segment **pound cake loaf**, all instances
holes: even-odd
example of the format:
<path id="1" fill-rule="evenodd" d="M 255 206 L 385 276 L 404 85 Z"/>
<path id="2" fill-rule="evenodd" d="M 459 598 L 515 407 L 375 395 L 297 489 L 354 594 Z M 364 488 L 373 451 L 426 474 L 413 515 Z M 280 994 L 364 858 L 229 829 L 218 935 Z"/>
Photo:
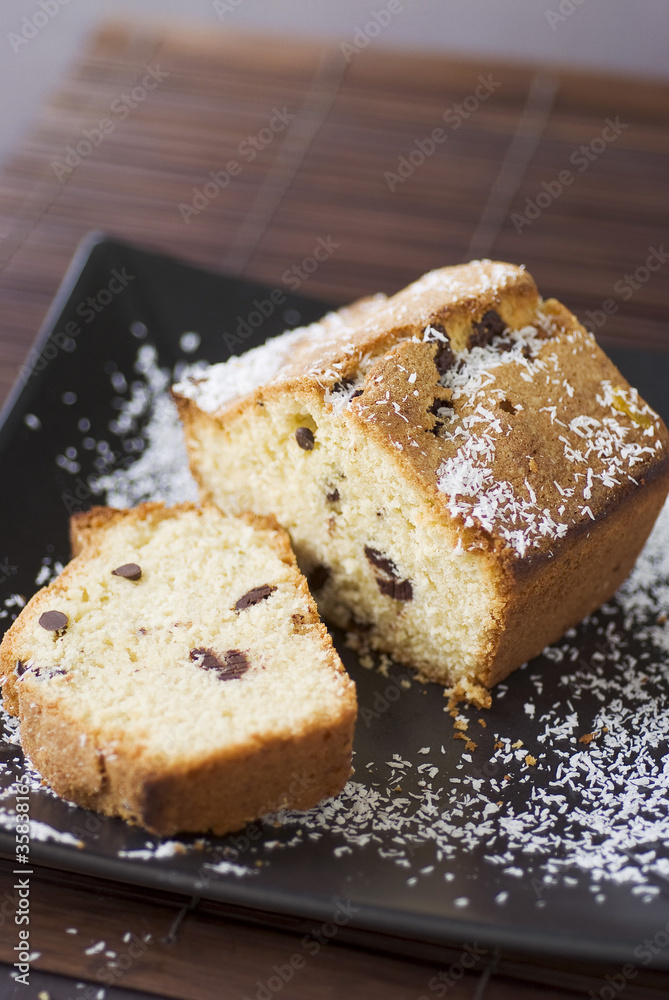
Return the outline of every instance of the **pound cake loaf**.
<path id="1" fill-rule="evenodd" d="M 356 702 L 354 685 L 345 672 L 296 563 L 286 534 L 271 518 L 226 516 L 214 507 L 186 504 L 172 508 L 149 502 L 127 512 L 98 507 L 72 518 L 72 539 L 75 556 L 55 582 L 38 592 L 21 612 L 0 645 L 0 668 L 5 706 L 21 720 L 21 743 L 42 775 L 59 795 L 80 805 L 122 817 L 160 835 L 186 831 L 225 833 L 281 808 L 306 809 L 341 790 L 350 773 Z"/>
<path id="2" fill-rule="evenodd" d="M 474 702 L 489 704 L 489 688 L 609 598 L 629 573 L 669 490 L 668 432 L 660 419 L 638 395 L 568 309 L 554 299 L 542 300 L 525 268 L 486 260 L 433 271 L 392 297 L 377 296 L 325 317 L 321 322 L 290 332 L 225 363 L 194 371 L 172 390 L 184 424 L 191 467 L 204 499 L 228 511 L 272 512 L 287 530 L 324 618 L 343 627 L 361 631 L 368 642 Z"/>

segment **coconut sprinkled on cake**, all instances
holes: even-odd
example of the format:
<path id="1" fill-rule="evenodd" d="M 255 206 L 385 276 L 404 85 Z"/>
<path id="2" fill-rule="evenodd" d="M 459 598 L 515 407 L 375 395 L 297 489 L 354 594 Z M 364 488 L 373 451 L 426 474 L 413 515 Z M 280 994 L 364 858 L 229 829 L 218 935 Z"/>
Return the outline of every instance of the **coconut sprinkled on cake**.
<path id="1" fill-rule="evenodd" d="M 187 398 L 195 399 L 199 407 L 206 412 L 215 412 L 237 397 L 245 396 L 261 385 L 272 381 L 285 363 L 291 349 L 307 332 L 308 328 L 298 328 L 278 338 L 271 338 L 262 345 L 252 349 L 237 357 L 232 357 L 226 362 L 211 366 L 202 366 L 192 369 L 184 380 L 174 387 L 176 391 Z"/>
<path id="2" fill-rule="evenodd" d="M 283 821 L 310 831 L 312 839 L 334 829 L 351 848 L 375 845 L 380 855 L 415 875 L 430 856 L 443 876 L 461 852 L 484 851 L 485 860 L 511 879 L 532 867 L 545 887 L 586 878 L 605 891 L 608 882 L 636 886 L 642 899 L 651 900 L 669 876 L 665 846 L 669 839 L 669 710 L 669 625 L 669 507 L 668 503 L 633 574 L 610 605 L 544 652 L 556 669 L 531 674 L 532 663 L 524 670 L 523 691 L 530 683 L 535 693 L 518 709 L 535 722 L 532 748 L 498 730 L 491 735 L 493 753 L 464 753 L 454 773 L 448 766 L 445 745 L 420 746 L 415 753 L 394 754 L 390 761 L 366 763 L 364 781 L 350 781 L 342 795 L 306 815 L 290 814 Z M 585 655 L 581 649 L 586 632 L 598 635 L 593 653 Z M 516 679 L 498 687 L 497 698 L 511 697 Z M 487 720 L 485 732 L 497 726 L 494 707 Z M 476 711 L 465 709 L 469 730 L 475 725 Z M 638 639 L 647 646 L 639 658 Z M 541 773 L 541 786 L 537 787 L 536 771 Z M 388 851 L 388 834 L 395 847 Z"/>
<path id="3" fill-rule="evenodd" d="M 177 393 L 196 402 L 203 411 L 210 413 L 217 412 L 234 400 L 248 395 L 261 386 L 284 380 L 294 373 L 293 362 L 295 356 L 305 355 L 305 369 L 307 373 L 324 376 L 331 385 L 339 376 L 336 362 L 331 367 L 318 361 L 309 362 L 307 354 L 327 352 L 332 340 L 336 340 L 339 352 L 345 356 L 356 351 L 355 344 L 344 339 L 354 331 L 342 314 L 329 312 L 321 321 L 289 331 L 268 340 L 263 344 L 229 360 L 212 366 L 194 366 L 174 388 Z"/>
<path id="4" fill-rule="evenodd" d="M 465 275 L 458 274 L 454 268 L 449 274 L 442 269 L 436 269 L 428 272 L 407 288 L 405 292 L 407 298 L 412 298 L 420 301 L 430 290 L 437 290 L 442 294 L 468 298 L 472 293 L 472 285 L 476 279 L 478 295 L 502 290 L 517 277 L 518 273 L 525 270 L 524 265 L 510 265 L 503 262 L 494 262 L 488 259 L 470 262 L 470 271 Z"/>
<path id="5" fill-rule="evenodd" d="M 444 742 L 451 735 L 447 725 L 439 743 L 423 732 L 416 734 L 415 753 L 405 744 L 386 761 L 356 757 L 356 775 L 341 795 L 306 813 L 279 814 L 283 828 L 278 834 L 270 818 L 265 825 L 273 849 L 259 837 L 245 854 L 230 853 L 229 862 L 250 873 L 258 858 L 268 865 L 277 849 L 296 851 L 307 840 L 332 839 L 333 862 L 339 863 L 370 849 L 386 864 L 400 867 L 410 885 L 421 879 L 437 879 L 442 891 L 455 876 L 463 851 L 482 851 L 496 878 L 495 904 L 503 906 L 531 868 L 540 888 L 586 882 L 603 904 L 609 884 L 624 884 L 643 901 L 651 902 L 669 880 L 669 866 L 665 846 L 669 841 L 669 511 L 666 505 L 634 571 L 613 600 L 585 624 L 545 651 L 548 663 L 535 672 L 533 663 L 495 690 L 493 708 L 486 716 L 490 747 L 477 735 L 478 749 L 462 753 L 454 770 Z M 178 423 L 165 418 L 166 390 L 147 395 L 142 413 L 141 499 L 162 498 L 166 451 L 171 451 L 177 477 L 186 467 Z M 34 810 L 40 797 L 54 798 L 18 757 L 16 721 L 4 716 L 8 753 L 0 767 L 5 777 L 30 774 Z M 516 732 L 502 726 L 495 706 L 518 696 L 517 685 L 523 686 L 516 710 L 532 723 L 532 745 L 518 746 Z M 117 469 L 105 498 L 129 502 L 139 486 L 135 466 Z M 620 395 L 614 386 L 601 385 L 602 397 L 648 417 L 634 393 Z M 12 785 L 6 781 L 0 808 L 0 825 L 11 831 L 15 822 Z M 155 386 L 160 380 L 155 354 L 142 354 L 143 378 Z M 140 863 L 160 859 L 160 840 L 151 838 Z M 584 475 L 577 485 L 585 506 L 596 477 Z M 606 473 L 616 477 L 625 436 L 611 432 L 621 442 Z M 476 486 L 477 467 L 473 460 L 462 486 Z M 481 712 L 463 709 L 471 733 Z M 405 686 L 393 683 L 394 694 L 387 707 L 404 697 Z M 203 862 L 217 849 L 218 842 L 204 841 Z M 583 653 L 586 636 L 597 636 L 594 650 Z M 592 437 L 582 425 L 578 437 L 587 447 Z M 138 408 L 129 398 L 119 421 Z M 50 569 L 41 568 L 35 586 L 45 583 Z M 441 695 L 436 688 L 421 686 L 426 698 Z M 379 691 L 389 688 L 388 677 L 380 678 Z M 633 454 L 624 458 L 633 475 Z M 486 378 L 483 364 L 476 377 Z M 17 611 L 11 598 L 6 610 Z"/>
<path id="6" fill-rule="evenodd" d="M 568 420 L 565 416 L 565 400 L 570 401 L 574 392 L 566 378 L 551 378 L 551 372 L 559 372 L 556 354 L 546 356 L 546 340 L 541 339 L 537 329 L 528 327 L 493 338 L 489 345 L 455 353 L 456 364 L 441 377 L 440 384 L 451 391 L 451 402 L 468 401 L 476 407 L 463 418 L 444 416 L 443 440 L 452 442 L 458 450 L 437 468 L 437 488 L 448 498 L 447 509 L 468 527 L 477 525 L 505 540 L 521 557 L 545 538 L 557 540 L 565 536 L 569 526 L 594 517 L 590 499 L 626 480 L 637 485 L 636 466 L 662 452 L 658 417 L 646 404 L 639 401 L 637 390 L 614 387 L 610 380 L 601 380 L 595 402 L 609 414 L 581 414 Z M 505 392 L 495 386 L 501 370 L 513 363 L 524 381 L 542 380 L 557 386 L 558 400 L 539 408 L 556 428 L 568 464 L 568 478 L 553 483 L 560 497 L 570 504 L 540 499 L 527 477 L 520 487 L 499 477 L 493 469 L 497 445 L 508 434 L 497 407 Z M 591 335 L 577 330 L 568 338 L 578 349 L 587 350 L 594 340 Z M 644 443 L 629 440 L 629 419 L 643 429 Z"/>
<path id="7" fill-rule="evenodd" d="M 424 275 L 397 295 L 390 298 L 381 293 L 355 303 L 339 312 L 329 313 L 318 322 L 286 332 L 243 354 L 216 365 L 195 367 L 174 387 L 177 394 L 195 401 L 201 410 L 210 414 L 222 410 L 234 400 L 243 398 L 262 386 L 279 383 L 297 374 L 314 378 L 326 389 L 337 382 L 345 359 L 353 359 L 359 364 L 366 352 L 359 344 L 390 327 L 401 326 L 403 321 L 414 322 L 424 309 L 425 295 L 437 294 L 445 301 L 499 295 L 524 272 L 524 267 L 486 260 L 472 262 L 462 273 L 454 269 L 436 269 Z"/>
<path id="8" fill-rule="evenodd" d="M 359 780 L 350 781 L 341 795 L 306 813 L 281 813 L 278 818 L 286 830 L 280 845 L 291 851 L 304 841 L 335 835 L 335 859 L 371 845 L 382 859 L 407 871 L 407 881 L 436 876 L 445 881 L 460 852 L 485 849 L 486 859 L 506 880 L 505 892 L 498 894 L 501 906 L 529 865 L 535 866 L 543 886 L 586 878 L 605 896 L 607 882 L 636 886 L 643 900 L 651 900 L 657 891 L 655 881 L 669 875 L 660 844 L 669 840 L 669 762 L 662 750 L 669 735 L 669 720 L 664 707 L 669 699 L 669 666 L 652 648 L 669 653 L 669 625 L 657 622 L 663 612 L 669 615 L 669 510 L 666 506 L 634 572 L 610 606 L 591 618 L 587 628 L 598 632 L 598 648 L 585 659 L 581 649 L 583 631 L 573 630 L 559 643 L 545 651 L 558 674 L 530 674 L 533 692 L 520 709 L 536 725 L 534 746 L 514 747 L 515 738 L 495 728 L 494 707 L 486 723 L 493 749 L 463 753 L 454 773 L 449 767 L 444 746 L 420 746 L 420 757 L 410 760 L 398 753 L 386 762 L 355 760 Z M 501 354 L 493 347 L 470 350 L 471 369 L 453 368 L 442 381 L 457 394 L 494 388 L 494 367 L 516 353 L 529 377 L 545 375 L 552 363 L 530 358 L 544 343 L 533 328 L 510 333 L 513 349 Z M 611 436 L 601 440 L 602 428 L 578 422 L 570 433 L 586 447 L 611 454 L 600 482 L 634 468 L 635 449 L 626 452 L 624 429 L 603 425 Z M 495 447 L 492 439 L 461 468 L 462 490 L 486 486 L 485 447 Z M 541 511 L 528 487 L 525 516 L 538 533 L 566 531 Z M 332 404 L 347 405 L 358 384 L 354 382 L 331 389 Z M 629 651 L 631 636 L 653 644 L 641 661 Z M 585 502 L 596 481 L 585 473 L 578 488 Z M 495 430 L 494 413 L 482 403 L 477 415 Z M 602 398 L 608 405 L 617 389 L 602 383 Z M 515 681 L 497 687 L 495 698 L 502 700 Z M 639 406 L 635 392 L 624 396 L 632 408 Z M 260 844 L 248 853 L 265 858 L 265 848 Z M 535 774 L 541 773 L 543 789 L 537 793 Z"/>
<path id="9" fill-rule="evenodd" d="M 550 554 L 572 527 L 595 521 L 608 502 L 607 494 L 628 482 L 637 486 L 639 469 L 662 452 L 659 420 L 635 392 L 605 378 L 574 395 L 581 378 L 569 375 L 570 356 L 590 363 L 600 355 L 593 336 L 540 302 L 531 325 L 509 330 L 494 309 L 472 326 L 474 333 L 467 346 L 456 351 L 443 325 L 429 321 L 418 335 L 402 325 L 402 320 L 414 325 L 425 297 L 435 293 L 444 302 L 467 298 L 474 281 L 479 295 L 496 295 L 518 280 L 519 268 L 483 261 L 468 272 L 432 271 L 393 299 L 376 298 L 357 311 L 329 314 L 319 323 L 287 333 L 227 363 L 193 373 L 176 387 L 176 392 L 194 400 L 204 412 L 216 412 L 262 385 L 274 388 L 296 376 L 323 388 L 324 402 L 336 418 L 383 424 L 388 447 L 434 484 L 448 514 L 466 529 L 478 529 L 466 544 L 479 548 L 481 530 L 521 559 L 537 548 Z M 448 398 L 428 403 L 434 426 L 423 426 L 430 415 L 416 416 L 415 400 L 430 391 L 425 371 L 422 378 L 402 364 L 407 345 L 436 344 L 450 356 L 437 384 Z M 558 448 L 549 459 L 557 474 L 545 483 L 542 455 L 518 454 L 519 463 L 530 462 L 526 471 L 499 459 L 515 441 L 520 449 L 536 430 Z M 514 437 L 513 417 L 527 429 Z M 508 385 L 517 386 L 513 404 L 507 400 Z M 536 411 L 529 411 L 525 394 L 537 400 Z M 404 372 L 404 385 L 393 377 L 396 372 Z M 579 398 L 585 411 L 573 411 Z M 392 331 L 385 340 L 378 332 Z M 380 335 L 370 341 L 370 330 Z"/>

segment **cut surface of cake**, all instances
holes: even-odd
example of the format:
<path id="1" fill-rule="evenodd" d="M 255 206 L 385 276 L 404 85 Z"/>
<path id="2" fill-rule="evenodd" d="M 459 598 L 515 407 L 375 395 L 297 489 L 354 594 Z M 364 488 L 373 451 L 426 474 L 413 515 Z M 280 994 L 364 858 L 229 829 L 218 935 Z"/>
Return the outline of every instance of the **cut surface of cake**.
<path id="1" fill-rule="evenodd" d="M 158 834 L 193 831 L 224 833 L 281 808 L 306 809 L 341 790 L 349 776 L 356 709 L 355 687 L 344 670 L 297 565 L 286 534 L 271 518 L 226 516 L 212 506 L 181 505 L 173 508 L 150 502 L 127 512 L 99 507 L 72 519 L 73 559 L 58 578 L 31 599 L 5 636 L 0 651 L 4 705 L 21 720 L 21 744 L 57 794 L 78 804 L 130 820 Z"/>
<path id="2" fill-rule="evenodd" d="M 223 364 L 198 368 L 172 390 L 185 427 L 190 464 L 203 498 L 225 509 L 273 513 L 286 529 L 325 619 L 365 636 L 367 642 L 475 701 L 489 703 L 489 688 L 609 598 L 629 573 L 669 490 L 669 436 L 660 418 L 638 395 L 568 309 L 553 299 L 543 300 L 525 268 L 499 262 L 479 261 L 432 271 L 393 297 L 376 296 L 326 316 L 321 322 L 290 332 Z"/>

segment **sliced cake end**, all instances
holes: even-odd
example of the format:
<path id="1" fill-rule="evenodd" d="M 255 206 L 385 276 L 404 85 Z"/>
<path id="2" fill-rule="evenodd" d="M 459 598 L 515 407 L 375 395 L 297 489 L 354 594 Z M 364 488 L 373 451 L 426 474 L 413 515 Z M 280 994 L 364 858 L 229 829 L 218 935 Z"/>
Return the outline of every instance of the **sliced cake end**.
<path id="1" fill-rule="evenodd" d="M 56 581 L 33 596 L 7 633 L 0 648 L 4 704 L 21 720 L 21 743 L 35 765 L 58 794 L 81 805 L 130 820 L 158 834 L 209 830 L 221 834 L 281 808 L 308 808 L 341 790 L 350 773 L 356 702 L 354 685 L 344 670 L 297 565 L 286 534 L 271 518 L 226 516 L 212 506 L 144 504 L 128 512 L 99 507 L 72 519 L 74 557 Z"/>

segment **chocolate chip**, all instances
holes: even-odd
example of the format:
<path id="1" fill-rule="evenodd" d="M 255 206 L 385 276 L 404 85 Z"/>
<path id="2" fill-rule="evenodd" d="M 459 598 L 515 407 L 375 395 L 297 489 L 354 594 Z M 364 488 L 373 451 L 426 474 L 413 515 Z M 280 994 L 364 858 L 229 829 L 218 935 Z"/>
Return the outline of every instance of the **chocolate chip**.
<path id="1" fill-rule="evenodd" d="M 57 632 L 66 629 L 69 621 L 67 615 L 59 611 L 49 611 L 42 614 L 39 619 L 39 625 L 48 631 L 52 631 Z"/>
<path id="2" fill-rule="evenodd" d="M 307 578 L 308 585 L 311 591 L 319 591 L 323 589 L 330 577 L 331 573 L 329 567 L 325 565 L 319 564 L 312 569 Z"/>
<path id="3" fill-rule="evenodd" d="M 428 413 L 429 412 L 436 416 L 438 413 L 439 409 L 445 408 L 452 410 L 453 406 L 449 400 L 445 399 L 435 398 L 432 404 L 428 409 Z"/>
<path id="4" fill-rule="evenodd" d="M 43 669 L 39 667 L 34 668 L 34 675 L 39 678 L 43 676 L 44 680 L 49 680 L 55 677 L 62 676 L 66 676 L 67 670 L 59 665 L 54 665 Z"/>
<path id="5" fill-rule="evenodd" d="M 498 406 L 505 412 L 511 414 L 515 414 L 516 410 L 515 406 L 507 399 L 499 400 Z"/>
<path id="6" fill-rule="evenodd" d="M 215 671 L 219 680 L 226 680 L 239 679 L 249 668 L 250 664 L 245 653 L 239 650 L 228 650 L 221 657 L 211 649 L 200 647 L 191 650 L 188 657 L 202 669 Z"/>
<path id="7" fill-rule="evenodd" d="M 381 593 L 401 601 L 411 601 L 413 596 L 411 581 L 399 579 L 395 563 L 378 551 L 365 545 L 365 555 L 371 564 L 389 577 L 389 579 L 376 576 L 376 581 Z"/>
<path id="8" fill-rule="evenodd" d="M 266 599 L 276 590 L 275 586 L 265 584 L 250 590 L 239 599 L 235 605 L 235 610 L 240 611 L 255 605 Z"/>
<path id="9" fill-rule="evenodd" d="M 30 673 L 34 678 L 38 679 L 49 680 L 55 677 L 61 676 L 65 676 L 67 672 L 66 669 L 57 664 L 46 666 L 36 666 L 33 661 L 27 663 L 17 660 L 15 666 L 15 670 L 18 677 L 21 678 Z"/>
<path id="10" fill-rule="evenodd" d="M 128 563 L 120 566 L 113 570 L 111 574 L 133 581 L 137 581 L 141 578 L 142 572 L 140 566 L 134 563 Z"/>
<path id="11" fill-rule="evenodd" d="M 396 600 L 406 602 L 411 601 L 413 596 L 412 586 L 409 580 L 398 581 L 394 579 L 388 580 L 377 578 L 377 584 L 381 593 Z"/>
<path id="12" fill-rule="evenodd" d="M 295 437 L 300 448 L 306 451 L 309 451 L 313 450 L 315 442 L 314 435 L 310 428 L 306 427 L 299 427 L 295 432 Z"/>
<path id="13" fill-rule="evenodd" d="M 356 398 L 362 395 L 364 390 L 360 389 L 358 389 L 351 394 L 351 400 Z"/>
<path id="14" fill-rule="evenodd" d="M 191 649 L 188 657 L 204 669 L 215 669 L 223 665 L 215 652 L 209 649 L 202 647 Z"/>
<path id="15" fill-rule="evenodd" d="M 444 343 L 440 342 L 437 349 L 434 359 L 435 365 L 440 376 L 444 375 L 446 372 L 454 366 L 456 359 L 449 343 Z"/>
<path id="16" fill-rule="evenodd" d="M 473 332 L 470 336 L 468 345 L 470 349 L 474 347 L 484 347 L 490 344 L 494 337 L 502 334 L 506 328 L 506 325 L 498 313 L 494 310 L 490 310 L 485 313 L 480 321 L 473 323 Z"/>
<path id="17" fill-rule="evenodd" d="M 381 552 L 365 545 L 364 551 L 369 562 L 374 566 L 392 577 L 397 578 L 397 568 L 393 561 L 386 557 Z"/>
<path id="18" fill-rule="evenodd" d="M 343 392 L 347 390 L 353 384 L 353 380 L 349 379 L 342 379 L 341 381 L 337 381 L 332 387 L 331 392 Z"/>
<path id="19" fill-rule="evenodd" d="M 234 649 L 227 651 L 224 655 L 224 670 L 223 674 L 219 671 L 218 675 L 222 680 L 237 679 L 241 677 L 250 667 L 250 663 L 246 654 L 240 650 Z"/>
<path id="20" fill-rule="evenodd" d="M 336 488 L 326 494 L 326 499 L 330 502 L 335 502 L 339 501 L 340 497 L 339 491 Z"/>
<path id="21" fill-rule="evenodd" d="M 294 613 L 290 616 L 293 623 L 293 631 L 298 634 L 302 634 L 306 629 L 305 623 L 306 621 L 306 615 L 298 613 Z"/>
<path id="22" fill-rule="evenodd" d="M 436 331 L 446 338 L 446 341 L 438 341 L 437 348 L 434 358 L 435 365 L 440 376 L 446 373 L 449 369 L 453 367 L 456 361 L 454 353 L 450 345 L 450 340 L 443 325 L 436 323 L 430 324 L 431 329 Z"/>

